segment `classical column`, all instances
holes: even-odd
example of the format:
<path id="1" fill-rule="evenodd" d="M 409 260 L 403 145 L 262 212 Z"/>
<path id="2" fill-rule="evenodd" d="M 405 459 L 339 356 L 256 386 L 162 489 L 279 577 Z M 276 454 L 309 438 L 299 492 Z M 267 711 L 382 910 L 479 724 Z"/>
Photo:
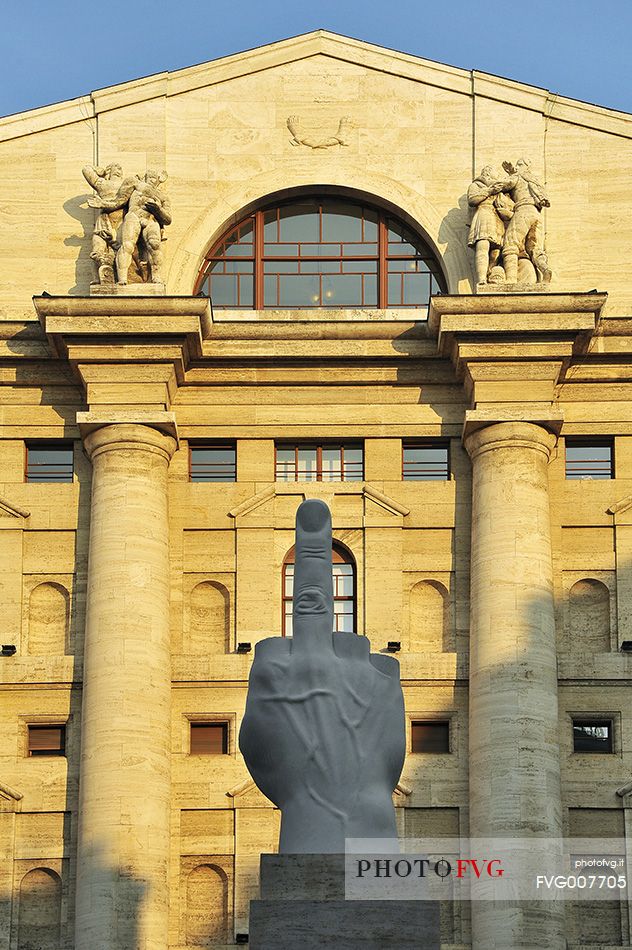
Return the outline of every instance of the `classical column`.
<path id="1" fill-rule="evenodd" d="M 93 468 L 83 686 L 75 950 L 166 950 L 168 943 L 168 883 L 170 771 L 170 687 L 167 469 L 176 445 L 174 439 L 145 424 L 107 424 L 84 437 Z"/>
<path id="2" fill-rule="evenodd" d="M 541 838 L 533 843 L 533 849 L 540 852 L 542 869 L 546 873 L 547 857 L 556 851 L 550 839 L 561 838 L 561 809 L 555 632 L 547 465 L 556 437 L 540 425 L 519 421 L 493 423 L 466 436 L 465 444 L 473 463 L 470 676 L 470 837 Z M 542 947 L 552 950 L 564 948 L 563 908 L 551 902 L 472 904 L 473 950 L 507 950 Z"/>

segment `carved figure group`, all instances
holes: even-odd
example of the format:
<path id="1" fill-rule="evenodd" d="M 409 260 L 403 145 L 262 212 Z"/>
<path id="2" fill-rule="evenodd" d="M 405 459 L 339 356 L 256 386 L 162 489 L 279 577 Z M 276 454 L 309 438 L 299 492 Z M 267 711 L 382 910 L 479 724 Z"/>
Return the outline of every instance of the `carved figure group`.
<path id="1" fill-rule="evenodd" d="M 475 248 L 477 284 L 494 283 L 516 284 L 549 283 L 552 275 L 544 247 L 541 210 L 551 205 L 542 184 L 532 173 L 530 161 L 521 157 L 514 165 L 510 162 L 503 162 L 504 175 L 491 166 L 486 166 L 468 188 L 467 196 L 469 205 L 475 209 L 468 237 L 468 246 Z"/>
<path id="2" fill-rule="evenodd" d="M 84 177 L 97 193 L 88 199 L 88 204 L 99 210 L 93 230 L 91 257 L 96 264 L 97 272 L 95 283 L 106 284 L 112 283 L 127 284 L 132 261 L 136 264 L 137 280 L 154 283 L 163 283 L 162 267 L 163 263 L 162 242 L 165 238 L 164 229 L 172 220 L 170 203 L 161 186 L 167 177 L 165 172 L 148 170 L 143 178 L 136 175 L 124 178 L 120 164 L 113 163 L 104 168 L 88 165 L 82 169 Z"/>

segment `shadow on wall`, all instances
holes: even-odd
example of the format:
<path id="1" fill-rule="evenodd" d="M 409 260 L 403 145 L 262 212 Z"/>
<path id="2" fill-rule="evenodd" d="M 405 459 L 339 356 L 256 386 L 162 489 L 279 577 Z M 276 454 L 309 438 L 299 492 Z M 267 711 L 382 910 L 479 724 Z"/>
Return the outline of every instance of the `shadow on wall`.
<path id="1" fill-rule="evenodd" d="M 87 205 L 88 194 L 82 194 L 69 199 L 63 205 L 64 209 L 69 216 L 75 219 L 82 228 L 83 233 L 70 235 L 64 239 L 64 244 L 68 247 L 79 247 L 79 252 L 75 264 L 75 285 L 66 292 L 71 295 L 88 295 L 90 291 L 90 283 L 93 277 L 93 264 L 90 258 L 91 242 L 94 225 L 94 210 Z"/>
<path id="2" fill-rule="evenodd" d="M 450 273 L 455 274 L 458 281 L 467 280 L 470 284 L 470 292 L 474 292 L 473 275 L 471 268 L 464 267 L 464 261 L 474 263 L 470 251 L 467 247 L 467 239 L 469 230 L 471 214 L 466 195 L 462 194 L 458 200 L 458 207 L 452 208 L 443 219 L 440 226 L 438 237 L 440 244 L 445 245 L 443 257 L 446 269 Z M 458 292 L 458 287 L 453 287 L 450 292 L 454 293 Z M 465 248 L 465 256 L 462 252 Z"/>
<path id="3" fill-rule="evenodd" d="M 57 950 L 75 947 L 75 931 L 74 911 L 68 902 L 69 880 L 64 880 L 43 860 L 40 866 L 32 868 L 16 880 L 13 908 L 9 900 L 0 900 L 0 921 L 5 922 L 0 928 L 0 947 L 4 950 Z M 121 869 L 104 866 L 96 856 L 89 872 L 95 891 L 118 893 L 117 906 L 112 910 L 117 922 L 117 931 L 112 943 L 119 950 L 138 950 L 139 946 L 137 925 L 145 891 L 145 883 L 133 878 Z"/>

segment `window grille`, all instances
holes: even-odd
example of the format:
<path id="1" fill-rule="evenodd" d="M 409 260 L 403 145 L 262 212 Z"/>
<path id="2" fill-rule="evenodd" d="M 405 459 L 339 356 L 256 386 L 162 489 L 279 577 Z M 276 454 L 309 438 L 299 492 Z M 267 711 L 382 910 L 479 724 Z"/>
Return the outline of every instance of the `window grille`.
<path id="1" fill-rule="evenodd" d="M 449 448 L 447 444 L 438 444 L 408 442 L 403 444 L 403 465 L 402 474 L 403 480 L 424 481 L 448 481 L 450 476 L 449 465 Z"/>
<path id="2" fill-rule="evenodd" d="M 431 294 L 446 291 L 445 281 L 435 256 L 424 239 L 401 221 L 389 213 L 362 203 L 338 198 L 305 197 L 256 211 L 232 227 L 209 250 L 196 281 L 194 294 L 211 296 L 215 308 L 314 308 L 333 307 L 414 308 L 427 307 Z"/>
<path id="3" fill-rule="evenodd" d="M 203 445 L 190 445 L 190 480 L 194 482 L 231 482 L 236 481 L 236 448 L 233 443 L 209 444 Z"/>
<path id="4" fill-rule="evenodd" d="M 68 483 L 73 481 L 73 445 L 35 443 L 26 445 L 26 482 L 52 483 Z"/>
<path id="5" fill-rule="evenodd" d="M 359 443 L 326 443 L 322 444 L 286 443 L 277 443 L 276 448 L 275 481 L 361 481 L 363 477 L 363 446 Z"/>

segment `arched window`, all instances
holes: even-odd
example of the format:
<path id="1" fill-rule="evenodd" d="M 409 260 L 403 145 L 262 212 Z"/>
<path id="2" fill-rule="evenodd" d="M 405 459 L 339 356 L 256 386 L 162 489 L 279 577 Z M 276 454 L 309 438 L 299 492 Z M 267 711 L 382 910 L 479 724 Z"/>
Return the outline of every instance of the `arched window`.
<path id="1" fill-rule="evenodd" d="M 210 296 L 216 308 L 263 308 L 426 307 L 431 294 L 445 290 L 445 283 L 436 258 L 422 237 L 390 213 L 363 203 L 339 198 L 305 197 L 265 207 L 254 212 L 232 227 L 210 249 L 200 270 L 194 293 Z"/>
<path id="2" fill-rule="evenodd" d="M 334 542 L 332 549 L 332 564 L 334 603 L 334 631 L 354 632 L 356 628 L 356 584 L 355 563 L 351 554 L 341 545 Z M 286 556 L 283 566 L 282 589 L 283 610 L 282 617 L 282 636 L 292 636 L 292 612 L 295 550 L 293 546 Z"/>

